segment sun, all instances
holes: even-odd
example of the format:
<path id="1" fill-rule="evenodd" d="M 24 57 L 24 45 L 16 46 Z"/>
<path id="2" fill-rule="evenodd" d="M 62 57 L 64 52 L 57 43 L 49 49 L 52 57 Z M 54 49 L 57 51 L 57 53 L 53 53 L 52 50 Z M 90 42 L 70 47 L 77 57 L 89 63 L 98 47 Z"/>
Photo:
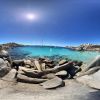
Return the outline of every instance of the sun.
<path id="1" fill-rule="evenodd" d="M 35 20 L 36 17 L 35 14 L 29 13 L 27 15 L 26 13 L 26 18 L 29 20 Z"/>

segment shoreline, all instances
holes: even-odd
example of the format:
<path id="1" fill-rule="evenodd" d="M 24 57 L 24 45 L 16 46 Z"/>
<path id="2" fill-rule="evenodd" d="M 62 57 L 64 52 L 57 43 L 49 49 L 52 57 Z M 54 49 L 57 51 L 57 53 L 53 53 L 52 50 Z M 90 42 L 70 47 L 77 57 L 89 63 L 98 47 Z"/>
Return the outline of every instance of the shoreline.
<path id="1" fill-rule="evenodd" d="M 96 66 L 100 66 L 100 63 L 97 62 L 100 61 L 100 57 L 98 57 L 92 61 L 91 60 L 90 65 L 84 65 L 84 63 L 82 62 L 75 61 L 64 59 L 57 61 L 51 60 L 48 58 L 40 58 L 34 59 L 29 57 L 28 59 L 23 59 L 15 60 L 10 58 L 10 56 L 7 51 L 3 50 L 0 54 L 1 54 L 0 59 L 0 64 L 2 65 L 0 71 L 0 89 L 1 93 L 0 96 L 3 100 L 4 99 L 6 98 L 2 95 L 5 94 L 6 94 L 7 98 L 5 99 L 9 100 L 14 99 L 16 100 L 21 99 L 28 99 L 33 100 L 33 98 L 36 100 L 41 100 L 49 97 L 53 99 L 51 100 L 59 100 L 59 98 L 62 100 L 66 100 L 64 97 L 70 98 L 68 100 L 79 100 L 85 96 L 91 100 L 91 95 L 92 96 L 90 92 L 94 92 L 95 95 L 94 99 L 93 97 L 92 99 L 95 100 L 95 97 L 98 98 L 99 98 L 98 94 L 95 94 L 96 93 L 96 89 L 100 89 L 99 85 L 93 85 L 97 83 L 92 83 L 92 87 L 91 84 L 87 84 L 89 80 L 88 81 L 83 78 L 84 79 L 80 80 L 81 77 L 85 75 L 87 75 L 86 78 L 90 77 L 91 76 L 95 74 L 93 73 L 98 73 L 98 71 L 100 68 Z M 96 82 L 98 83 L 98 75 L 96 78 Z M 90 81 L 90 83 L 93 82 L 95 81 Z M 84 87 L 83 83 L 87 85 L 85 85 Z M 76 88 L 78 92 L 76 92 Z M 85 71 L 84 73 L 82 72 Z M 46 97 L 44 96 L 47 95 Z M 73 91 L 73 95 L 72 93 Z"/>

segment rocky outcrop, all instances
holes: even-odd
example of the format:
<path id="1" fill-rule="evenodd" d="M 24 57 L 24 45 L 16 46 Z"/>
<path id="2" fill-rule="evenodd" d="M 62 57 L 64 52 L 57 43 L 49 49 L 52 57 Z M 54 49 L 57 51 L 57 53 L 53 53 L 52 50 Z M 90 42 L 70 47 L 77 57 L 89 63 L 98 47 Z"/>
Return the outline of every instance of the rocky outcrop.
<path id="1" fill-rule="evenodd" d="M 0 47 L 2 49 L 8 49 L 14 47 L 18 47 L 23 46 L 25 45 L 19 44 L 13 42 L 11 43 L 1 44 Z"/>
<path id="2" fill-rule="evenodd" d="M 73 50 L 84 51 L 100 51 L 100 45 L 87 44 L 82 44 L 82 45 L 75 47 L 68 47 Z"/>
<path id="3" fill-rule="evenodd" d="M 100 70 L 98 71 L 93 74 L 89 75 L 85 75 L 81 77 L 78 77 L 76 80 L 79 82 L 89 86 L 90 87 L 97 89 L 100 89 Z"/>
<path id="4" fill-rule="evenodd" d="M 10 70 L 10 66 L 8 66 L 8 65 L 1 57 L 0 60 L 0 77 L 2 77 L 6 75 Z"/>

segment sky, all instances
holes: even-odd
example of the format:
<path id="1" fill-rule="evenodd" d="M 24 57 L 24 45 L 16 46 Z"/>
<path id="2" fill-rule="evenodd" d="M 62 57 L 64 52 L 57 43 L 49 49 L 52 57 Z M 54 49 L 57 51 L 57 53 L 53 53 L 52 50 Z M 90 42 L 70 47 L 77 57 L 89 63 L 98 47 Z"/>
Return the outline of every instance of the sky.
<path id="1" fill-rule="evenodd" d="M 96 44 L 100 44 L 100 0 L 0 0 L 0 43 L 14 42 L 26 44 L 37 45 L 55 45 L 59 46 L 74 45 L 78 45 L 88 43 Z"/>

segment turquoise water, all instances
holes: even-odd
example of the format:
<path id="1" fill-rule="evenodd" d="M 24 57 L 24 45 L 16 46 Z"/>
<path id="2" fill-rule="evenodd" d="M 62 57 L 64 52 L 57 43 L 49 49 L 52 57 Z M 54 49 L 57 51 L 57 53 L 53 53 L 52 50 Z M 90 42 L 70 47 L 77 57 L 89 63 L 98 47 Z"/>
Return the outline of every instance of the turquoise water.
<path id="1" fill-rule="evenodd" d="M 48 47 L 44 46 L 27 46 L 25 47 L 16 47 L 12 49 L 9 50 L 9 53 L 14 57 L 28 57 L 26 56 L 35 57 L 37 56 L 42 57 L 47 56 L 51 57 L 52 56 L 56 57 L 57 56 L 62 57 L 60 56 L 65 57 L 73 60 L 84 61 L 82 62 L 87 62 L 91 60 L 97 56 L 98 55 L 100 55 L 100 52 L 96 52 L 86 51 L 76 51 L 65 48 L 59 47 L 50 47 L 46 46 Z"/>

